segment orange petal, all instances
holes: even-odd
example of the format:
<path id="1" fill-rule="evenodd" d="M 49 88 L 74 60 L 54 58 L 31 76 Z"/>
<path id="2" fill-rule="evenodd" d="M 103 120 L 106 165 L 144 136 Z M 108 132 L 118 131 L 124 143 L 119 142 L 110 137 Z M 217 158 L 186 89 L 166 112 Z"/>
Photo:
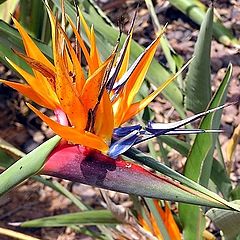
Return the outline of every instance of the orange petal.
<path id="1" fill-rule="evenodd" d="M 158 200 L 154 200 L 154 204 L 156 207 L 161 217 L 168 232 L 170 239 L 179 240 L 183 239 L 181 237 L 181 235 L 179 229 L 176 223 L 169 207 L 167 202 L 165 200 L 165 211 L 159 206 L 159 202 Z"/>
<path id="2" fill-rule="evenodd" d="M 87 110 L 91 109 L 93 110 L 95 106 L 98 101 L 99 92 L 102 84 L 102 80 L 104 76 L 106 68 L 107 68 L 108 64 L 114 56 L 112 54 L 89 78 L 88 78 L 83 88 L 82 94 L 81 98 L 82 102 Z"/>
<path id="3" fill-rule="evenodd" d="M 90 37 L 91 39 L 90 34 L 91 36 L 90 30 L 86 22 L 84 17 L 83 16 L 82 12 L 80 11 L 79 13 L 80 19 L 84 29 L 89 41 L 90 41 Z"/>
<path id="4" fill-rule="evenodd" d="M 96 44 L 95 35 L 93 26 L 91 27 L 90 36 L 90 56 L 93 66 L 91 69 L 89 67 L 89 75 L 90 75 L 101 65 L 101 61 L 99 55 Z"/>
<path id="5" fill-rule="evenodd" d="M 30 86 L 14 82 L 7 81 L 3 80 L 0 79 L 0 83 L 1 82 L 12 88 L 16 90 L 33 101 L 42 106 L 50 109 L 54 109 L 56 107 L 52 102 L 48 101 L 40 96 L 38 93 L 33 90 Z"/>
<path id="6" fill-rule="evenodd" d="M 121 124 L 127 121 L 133 117 L 147 106 L 159 93 L 163 90 L 174 80 L 182 73 L 192 60 L 191 58 L 177 73 L 172 76 L 161 85 L 153 92 L 150 95 L 144 99 L 138 102 L 131 105 L 128 110 L 125 114 L 124 118 L 122 120 Z"/>
<path id="7" fill-rule="evenodd" d="M 61 31 L 66 42 L 70 55 L 71 59 L 72 59 L 73 69 L 75 74 L 76 88 L 78 93 L 81 94 L 84 83 L 85 83 L 84 74 L 81 67 L 79 60 L 65 32 L 60 28 Z"/>
<path id="8" fill-rule="evenodd" d="M 159 37 L 155 39 L 153 43 L 145 50 L 144 54 L 141 58 L 141 59 L 135 67 L 133 65 L 133 71 L 132 71 L 126 84 L 126 95 L 128 106 L 131 104 L 135 96 L 138 92 L 143 82 L 148 69 L 156 51 L 158 45 L 160 41 L 160 35 Z"/>
<path id="9" fill-rule="evenodd" d="M 92 65 L 93 67 L 92 61 L 90 57 L 90 55 L 85 45 L 85 44 L 77 30 L 72 21 L 69 17 L 68 20 L 72 28 L 74 33 L 77 38 L 77 39 L 82 51 L 83 51 L 83 53 L 88 65 L 91 70 L 91 72 L 93 72 Z"/>
<path id="10" fill-rule="evenodd" d="M 6 58 L 7 61 L 15 68 L 18 73 L 22 75 L 22 76 L 27 82 L 30 85 L 34 92 L 38 93 L 44 100 L 46 102 L 52 102 L 51 106 L 58 106 L 59 104 L 59 102 L 57 98 L 55 93 L 50 85 L 44 77 L 39 73 L 40 78 L 37 78 L 33 76 L 18 66 L 10 60 Z M 43 84 L 46 83 L 48 84 Z"/>
<path id="11" fill-rule="evenodd" d="M 54 71 L 54 67 L 52 64 L 45 56 L 40 50 L 29 36 L 22 26 L 20 25 L 16 19 L 12 18 L 14 22 L 14 23 L 22 37 L 22 38 L 27 55 L 32 58 L 37 60 L 42 63 L 46 66 L 53 71 Z"/>
<path id="12" fill-rule="evenodd" d="M 101 101 L 97 110 L 94 128 L 96 135 L 97 135 L 104 139 L 106 143 L 110 143 L 113 131 L 114 125 L 114 119 L 112 107 L 112 104 L 109 98 L 109 96 L 106 90 L 105 90 Z"/>
<path id="13" fill-rule="evenodd" d="M 76 144 L 78 144 L 99 150 L 103 152 L 107 152 L 108 148 L 108 147 L 101 138 L 93 134 L 88 132 L 80 133 L 80 132 L 77 128 L 67 127 L 69 126 L 64 126 L 54 121 L 48 117 L 31 105 L 27 104 L 29 108 L 37 114 L 54 132 L 63 138 Z"/>
<path id="14" fill-rule="evenodd" d="M 57 55 L 56 68 L 57 73 L 56 74 L 56 93 L 61 104 L 61 106 L 63 110 L 67 115 L 72 125 L 79 129 L 84 130 L 86 126 L 87 120 L 87 113 L 84 108 L 77 95 L 72 85 L 72 80 L 69 76 L 67 71 L 68 71 L 64 65 L 61 57 Z"/>

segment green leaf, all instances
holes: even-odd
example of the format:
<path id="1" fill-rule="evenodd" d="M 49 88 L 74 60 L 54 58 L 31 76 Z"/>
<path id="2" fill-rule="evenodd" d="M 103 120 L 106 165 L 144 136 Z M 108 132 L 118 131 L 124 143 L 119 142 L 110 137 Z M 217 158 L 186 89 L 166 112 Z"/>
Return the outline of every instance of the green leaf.
<path id="1" fill-rule="evenodd" d="M 30 228 L 39 227 L 58 227 L 75 225 L 79 224 L 84 225 L 107 224 L 117 224 L 119 223 L 109 210 L 88 210 L 90 211 L 86 211 L 74 213 L 58 215 L 54 216 L 41 218 L 33 220 L 22 222 L 24 223 L 13 223 L 12 225 L 24 227 L 32 227 Z"/>
<path id="2" fill-rule="evenodd" d="M 212 167 L 210 179 L 212 180 L 222 194 L 225 199 L 229 200 L 230 195 L 232 188 L 231 180 L 227 174 L 226 170 L 224 167 L 218 160 L 214 159 L 212 163 Z"/>
<path id="3" fill-rule="evenodd" d="M 205 186 L 207 186 L 212 164 L 213 154 L 214 149 L 217 135 L 215 134 L 199 134 L 196 138 L 193 145 L 184 170 L 185 176 L 189 177 L 194 180 L 197 181 L 197 180 Z M 230 80 L 232 72 L 232 65 L 229 65 L 224 78 L 221 84 L 212 99 L 210 104 L 208 108 L 209 109 L 216 107 L 225 103 L 228 87 Z M 218 129 L 220 125 L 220 122 L 222 110 L 215 112 L 210 114 L 204 117 L 201 123 L 199 128 L 204 129 Z M 194 170 L 192 167 L 194 164 Z"/>
<path id="4" fill-rule="evenodd" d="M 211 175 L 211 171 L 213 163 L 213 154 L 216 142 L 217 136 L 216 134 L 199 134 L 195 139 L 194 143 L 192 147 L 185 166 L 184 173 L 185 176 L 203 185 L 203 186 L 207 186 Z M 201 239 L 205 224 L 203 224 L 205 220 L 199 207 L 184 205 L 186 204 L 180 204 L 179 208 L 180 212 L 180 217 L 183 227 L 184 227 L 183 231 L 185 239 Z M 230 64 L 222 82 L 212 99 L 209 105 L 208 109 L 216 107 L 225 103 L 226 99 L 227 91 L 230 79 L 232 72 L 232 67 Z M 204 117 L 201 123 L 199 128 L 204 129 L 218 129 L 220 125 L 220 120 L 222 111 L 218 111 Z"/>
<path id="5" fill-rule="evenodd" d="M 170 69 L 172 73 L 176 73 L 176 70 L 179 69 L 182 67 L 183 62 L 183 58 L 174 51 L 166 37 L 165 34 L 163 34 L 160 43 L 163 50 L 163 52 L 166 58 Z M 157 35 L 161 33 L 162 29 L 162 28 L 159 22 L 153 5 L 152 0 L 145 0 L 148 10 L 152 19 L 153 25 L 155 30 L 155 34 Z M 179 63 L 178 65 L 176 62 L 181 63 L 180 66 L 181 64 L 180 68 L 178 68 Z"/>
<path id="6" fill-rule="evenodd" d="M 58 181 L 54 180 L 48 180 L 40 176 L 33 176 L 32 179 L 34 179 L 36 181 L 40 182 L 46 186 L 47 186 L 58 192 L 67 198 L 81 210 L 87 210 L 88 208 L 75 196 L 69 191 L 68 190 L 68 189 L 61 185 Z"/>
<path id="7" fill-rule="evenodd" d="M 0 138 L 0 149 L 12 156 L 15 158 L 13 159 L 19 159 L 17 158 L 22 157 L 26 155 L 21 151 L 9 143 L 4 140 L 5 139 Z"/>
<path id="8" fill-rule="evenodd" d="M 0 168 L 3 168 L 4 169 L 8 167 L 12 164 L 14 163 L 14 161 L 12 157 L 8 155 L 5 151 L 0 150 Z"/>
<path id="9" fill-rule="evenodd" d="M 2 4 L 8 0 L 0 0 L 0 4 Z"/>
<path id="10" fill-rule="evenodd" d="M 4 235 L 9 237 L 7 239 L 12 239 L 27 240 L 41 240 L 38 238 L 32 237 L 28 235 L 15 231 L 5 228 L 0 227 L 0 234 L 1 236 Z M 5 239 L 7 238 L 3 238 Z"/>
<path id="11" fill-rule="evenodd" d="M 228 200 L 232 189 L 232 186 L 230 178 L 229 178 L 225 168 L 224 167 L 217 159 L 214 159 L 211 171 L 211 175 L 210 178 L 214 183 L 217 187 L 219 191 L 223 194 L 224 198 Z M 185 142 L 175 138 L 176 137 L 168 136 L 161 136 L 160 139 L 169 146 L 176 150 L 177 151 L 182 155 L 186 157 L 187 157 L 191 146 Z"/>
<path id="12" fill-rule="evenodd" d="M 50 22 L 48 18 L 47 12 L 44 5 L 43 1 L 24 0 L 20 0 L 20 14 L 21 12 L 19 19 L 20 24 L 24 27 L 27 32 L 30 33 L 32 37 L 42 40 L 42 41 L 49 42 L 51 36 L 50 31 L 51 27 L 50 26 Z"/>
<path id="13" fill-rule="evenodd" d="M 14 159 L 18 159 L 19 157 L 23 157 L 27 155 L 25 154 L 7 142 L 0 138 L 0 167 L 7 168 L 11 166 L 15 161 Z M 53 180 L 48 180 L 40 176 L 32 176 L 34 177 L 30 177 L 36 181 L 40 182 L 46 186 L 47 186 L 62 194 L 63 195 L 73 202 L 79 209 L 83 210 L 87 210 L 87 209 L 81 202 L 81 201 L 65 188 L 58 182 Z"/>
<path id="14" fill-rule="evenodd" d="M 214 209 L 210 209 L 206 214 L 216 225 L 219 228 L 223 231 L 224 237 L 225 240 L 236 240 L 238 236 L 239 238 L 240 236 L 240 227 L 239 229 L 240 223 L 240 214 L 239 212 L 235 212 L 224 210 L 217 209 L 213 208 Z M 240 206 L 240 202 L 239 200 L 237 201 L 233 201 L 234 204 L 239 204 Z"/>
<path id="15" fill-rule="evenodd" d="M 203 21 L 201 25 L 200 32 L 199 31 L 197 42 L 196 42 L 193 55 L 194 57 L 193 61 L 190 63 L 189 68 L 186 79 L 186 105 L 187 109 L 193 111 L 191 112 L 197 113 L 205 110 L 211 98 L 211 82 L 210 61 L 211 43 L 212 35 L 213 13 L 213 8 L 209 8 Z"/>
<path id="16" fill-rule="evenodd" d="M 240 186 L 239 185 L 235 187 L 232 191 L 230 195 L 231 195 L 232 200 L 239 200 L 240 198 Z"/>
<path id="17" fill-rule="evenodd" d="M 193 21 L 199 25 L 201 25 L 202 22 L 204 18 L 206 7 L 200 1 L 196 0 L 169 0 L 169 1 L 172 5 L 178 9 L 193 20 Z M 240 43 L 233 35 L 231 31 L 223 26 L 223 24 L 216 20 L 215 20 L 213 24 L 213 34 L 216 39 L 220 42 L 228 46 L 231 45 L 239 45 Z"/>
<path id="18" fill-rule="evenodd" d="M 16 162 L 2 173 L 1 175 L 0 173 L 0 196 L 7 192 L 14 187 L 26 179 L 35 174 L 41 169 L 45 162 L 46 158 L 51 152 L 58 142 L 59 142 L 60 138 L 59 136 L 55 136 L 41 145 L 37 148 Z"/>
<path id="19" fill-rule="evenodd" d="M 181 155 L 186 156 L 187 156 L 190 148 L 190 145 L 187 143 L 172 136 L 161 136 L 159 137 L 161 141 L 162 141 L 172 148 L 179 152 Z"/>

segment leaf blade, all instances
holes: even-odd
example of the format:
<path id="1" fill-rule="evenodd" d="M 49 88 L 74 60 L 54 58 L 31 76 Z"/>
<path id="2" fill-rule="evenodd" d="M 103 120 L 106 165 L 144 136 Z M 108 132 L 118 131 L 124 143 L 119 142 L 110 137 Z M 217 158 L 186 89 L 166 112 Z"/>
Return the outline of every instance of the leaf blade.
<path id="1" fill-rule="evenodd" d="M 200 112 L 205 110 L 211 97 L 211 84 L 210 61 L 211 42 L 212 36 L 213 14 L 213 8 L 209 8 L 203 21 L 200 29 L 197 41 L 195 45 L 194 52 L 194 60 L 190 63 L 189 68 L 186 79 L 185 78 L 186 84 L 186 107 L 195 113 Z"/>
<path id="2" fill-rule="evenodd" d="M 217 135 L 210 134 L 202 136 L 198 135 L 195 139 L 194 143 L 191 149 L 185 166 L 184 173 L 185 176 L 198 182 L 204 186 L 207 186 L 210 178 L 213 161 L 213 154 L 217 137 Z M 187 238 L 200 239 L 205 226 L 199 222 L 204 222 L 204 218 L 201 211 L 199 207 L 191 206 L 190 207 L 184 204 L 180 204 L 179 208 L 180 212 L 180 218 L 184 227 L 184 236 Z M 230 64 L 222 82 L 212 99 L 208 107 L 211 108 L 222 104 L 226 101 L 226 97 L 228 86 L 232 72 L 232 67 Z M 207 129 L 219 129 L 220 124 L 221 111 L 208 115 L 204 117 L 200 125 L 200 128 Z"/>
<path id="3" fill-rule="evenodd" d="M 19 226 L 24 227 L 32 227 L 30 228 L 39 227 L 55 227 L 68 226 L 80 224 L 83 225 L 104 224 L 117 224 L 119 223 L 109 210 L 91 210 L 87 211 L 79 212 L 76 213 L 64 214 L 48 217 L 41 218 L 23 222 L 23 223 L 18 224 Z"/>
<path id="4" fill-rule="evenodd" d="M 25 156 L 20 159 L 7 169 L 0 175 L 0 196 L 7 192 L 15 186 L 17 185 L 29 177 L 37 173 L 42 167 L 45 162 L 46 158 L 59 141 L 60 137 L 59 136 L 55 136 Z"/>

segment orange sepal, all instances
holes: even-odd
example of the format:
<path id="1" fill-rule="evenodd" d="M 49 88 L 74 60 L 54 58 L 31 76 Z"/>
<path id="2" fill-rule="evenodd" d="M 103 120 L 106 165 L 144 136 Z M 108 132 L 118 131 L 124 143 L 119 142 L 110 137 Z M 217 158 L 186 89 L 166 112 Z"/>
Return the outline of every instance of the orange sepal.
<path id="1" fill-rule="evenodd" d="M 139 58 L 138 62 L 133 64 L 129 70 L 124 74 L 128 74 L 130 75 L 126 77 L 126 83 L 124 88 L 121 92 L 118 98 L 118 107 L 114 107 L 114 111 L 116 119 L 115 122 L 115 126 L 119 126 L 120 124 L 124 122 L 125 115 L 128 111 L 136 94 L 137 94 L 141 86 L 146 74 L 153 57 L 155 53 L 157 47 L 160 41 L 160 35 L 159 37 L 155 39 L 152 43 L 139 57 Z M 124 78 L 127 75 L 123 75 Z"/>
<path id="2" fill-rule="evenodd" d="M 191 58 L 179 71 L 168 79 L 146 98 L 138 102 L 131 105 L 125 114 L 121 124 L 128 121 L 130 119 L 142 110 L 162 91 L 174 80 L 178 77 L 189 64 L 192 60 Z"/>
<path id="3" fill-rule="evenodd" d="M 72 21 L 69 17 L 68 20 L 70 24 L 77 39 L 82 51 L 88 65 L 91 70 L 91 72 L 93 71 L 92 68 L 93 64 L 92 63 L 92 59 L 91 61 L 90 55 L 85 45 L 85 44 L 77 30 Z"/>
<path id="4" fill-rule="evenodd" d="M 81 102 L 78 97 L 76 92 L 73 87 L 72 83 L 72 79 L 69 76 L 67 70 L 64 65 L 61 58 L 60 58 L 57 53 L 56 58 L 57 58 L 56 63 L 56 93 L 61 104 L 61 107 L 68 117 L 72 125 L 76 127 L 80 131 L 84 131 L 87 121 L 87 113 Z"/>
<path id="5" fill-rule="evenodd" d="M 69 141 L 75 144 L 79 144 L 85 146 L 99 150 L 105 153 L 108 151 L 108 147 L 103 140 L 99 137 L 91 133 L 87 132 L 82 133 L 76 128 L 61 125 L 45 115 L 30 104 L 27 103 L 28 107 L 38 115 L 53 131 L 64 139 Z"/>
<path id="6" fill-rule="evenodd" d="M 121 123 L 121 124 L 125 122 L 126 122 L 133 117 L 147 106 L 159 93 L 173 81 L 176 77 L 175 75 L 169 79 L 165 82 L 157 89 L 149 95 L 149 96 L 142 100 L 138 102 L 131 105 L 128 110 L 125 114 L 123 119 Z"/>
<path id="7" fill-rule="evenodd" d="M 74 70 L 74 68 L 72 60 L 70 56 L 69 52 L 65 46 L 64 44 L 63 55 L 63 61 L 66 68 L 69 74 L 69 75 L 73 74 Z M 62 35 L 61 33 L 58 35 Z M 64 43 L 65 45 L 65 42 Z"/>
<path id="8" fill-rule="evenodd" d="M 89 41 L 90 41 L 90 37 L 91 39 L 90 34 L 91 36 L 90 30 L 86 22 L 84 17 L 83 16 L 83 15 L 81 11 L 79 11 L 79 13 L 80 19 L 84 29 Z"/>
<path id="9" fill-rule="evenodd" d="M 170 239 L 179 240 L 181 240 L 181 235 L 178 227 L 176 223 L 169 207 L 167 202 L 165 200 L 165 210 L 161 209 L 163 208 L 159 206 L 159 202 L 158 200 L 154 200 L 154 204 L 162 219 L 169 235 Z"/>
<path id="10" fill-rule="evenodd" d="M 147 222 L 143 217 L 143 216 L 139 214 L 137 217 L 138 219 L 139 224 L 146 230 L 149 232 L 153 231 L 152 230 Z"/>
<path id="11" fill-rule="evenodd" d="M 87 110 L 92 109 L 94 108 L 98 100 L 99 93 L 102 83 L 103 78 L 107 67 L 109 62 L 111 61 L 114 56 L 115 55 L 111 55 L 92 75 L 87 79 L 83 88 L 81 99 L 83 104 Z"/>
<path id="12" fill-rule="evenodd" d="M 56 35 L 55 37 L 56 31 L 56 19 L 48 5 L 46 3 L 46 7 L 47 11 L 51 26 L 52 43 L 53 55 L 54 62 L 56 62 L 56 45 L 55 40 L 56 42 Z"/>
<path id="13" fill-rule="evenodd" d="M 1 80 L 0 78 L 0 82 L 1 82 L 12 88 L 16 90 L 25 96 L 38 104 L 42 106 L 50 109 L 54 109 L 55 107 L 55 105 L 51 102 L 45 99 L 32 89 L 30 86 L 14 82 L 7 81 L 5 80 Z"/>
<path id="14" fill-rule="evenodd" d="M 39 73 L 41 76 L 40 78 L 37 78 L 27 72 L 14 63 L 10 60 L 6 58 L 6 59 L 15 69 L 27 82 L 35 92 L 39 94 L 45 101 L 50 102 L 51 102 L 51 105 L 54 106 L 54 107 L 50 109 L 53 109 L 60 104 L 59 103 L 55 93 L 50 85 L 44 77 Z"/>
<path id="15" fill-rule="evenodd" d="M 25 61 L 30 67 L 39 72 L 47 79 L 49 83 L 52 87 L 52 89 L 55 89 L 55 71 L 53 71 L 46 66 L 42 63 L 37 60 L 27 56 L 16 50 L 13 50 L 16 55 L 17 55 Z"/>
<path id="16" fill-rule="evenodd" d="M 90 75 L 101 65 L 101 61 L 99 55 L 96 44 L 95 35 L 93 26 L 91 27 L 90 36 L 90 56 L 93 66 L 91 69 L 89 67 L 89 75 Z"/>
<path id="17" fill-rule="evenodd" d="M 157 221 L 151 211 L 149 214 L 150 215 L 150 219 L 153 229 L 154 234 L 157 238 L 159 240 L 164 240 L 164 239 L 160 230 L 158 226 Z"/>
<path id="18" fill-rule="evenodd" d="M 15 18 L 12 18 L 14 23 L 20 34 L 22 38 L 26 52 L 28 56 L 34 59 L 38 59 L 38 61 L 43 63 L 46 66 L 53 71 L 54 71 L 54 67 L 52 64 L 45 56 L 36 45 L 24 29 L 18 22 Z"/>
<path id="19" fill-rule="evenodd" d="M 146 48 L 146 52 L 138 64 L 132 72 L 126 84 L 125 89 L 125 94 L 128 107 L 129 107 L 132 102 L 134 98 L 138 92 L 143 82 L 148 69 L 156 51 L 158 45 L 160 41 L 160 35 L 159 37 L 155 39 L 155 40 L 152 44 L 147 50 Z"/>
<path id="20" fill-rule="evenodd" d="M 63 28 L 58 28 L 60 29 L 62 34 L 63 34 L 64 39 L 66 42 L 69 52 L 70 56 L 72 60 L 73 68 L 76 79 L 75 78 L 76 84 L 76 88 L 79 95 L 81 94 L 82 89 L 85 82 L 84 74 L 81 67 L 79 60 L 66 34 L 62 29 Z"/>
<path id="21" fill-rule="evenodd" d="M 116 99 L 113 104 L 114 118 L 114 126 L 115 128 L 120 126 L 123 121 L 124 116 L 126 111 L 128 110 L 126 101 L 123 101 L 124 95 L 124 90 L 123 90 Z"/>
<path id="22" fill-rule="evenodd" d="M 114 118 L 113 113 L 112 104 L 109 98 L 109 96 L 106 90 L 104 90 L 104 91 L 101 102 L 100 101 L 96 115 L 95 123 L 94 127 L 96 135 L 97 135 L 104 139 L 106 143 L 110 143 L 113 131 L 114 125 Z"/>

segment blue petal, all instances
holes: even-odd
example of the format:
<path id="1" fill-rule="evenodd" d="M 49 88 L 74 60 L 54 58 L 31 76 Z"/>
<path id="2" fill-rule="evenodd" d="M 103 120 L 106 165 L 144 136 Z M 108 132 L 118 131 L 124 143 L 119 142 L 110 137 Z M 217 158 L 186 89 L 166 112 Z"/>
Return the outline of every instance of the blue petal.
<path id="1" fill-rule="evenodd" d="M 108 154 L 110 157 L 115 158 L 121 154 L 126 151 L 133 146 L 139 137 L 139 131 L 137 130 L 135 130 L 133 131 L 124 137 L 117 141 L 113 143 L 110 147 Z"/>
<path id="2" fill-rule="evenodd" d="M 123 137 L 129 134 L 133 131 L 136 130 L 140 130 L 142 128 L 138 123 L 138 125 L 123 127 L 121 127 L 114 129 L 113 135 L 114 139 L 115 137 L 118 138 Z"/>
<path id="3" fill-rule="evenodd" d="M 157 123 L 149 122 L 148 125 L 148 127 L 146 127 L 146 130 L 150 132 L 154 130 L 162 130 L 160 131 L 166 130 L 168 131 L 173 130 L 177 128 L 181 127 L 198 119 L 205 115 L 221 109 L 227 106 L 231 105 L 231 102 L 229 105 L 229 103 L 209 110 L 204 112 L 199 113 L 183 120 L 172 123 L 165 123 L 167 124 Z"/>

